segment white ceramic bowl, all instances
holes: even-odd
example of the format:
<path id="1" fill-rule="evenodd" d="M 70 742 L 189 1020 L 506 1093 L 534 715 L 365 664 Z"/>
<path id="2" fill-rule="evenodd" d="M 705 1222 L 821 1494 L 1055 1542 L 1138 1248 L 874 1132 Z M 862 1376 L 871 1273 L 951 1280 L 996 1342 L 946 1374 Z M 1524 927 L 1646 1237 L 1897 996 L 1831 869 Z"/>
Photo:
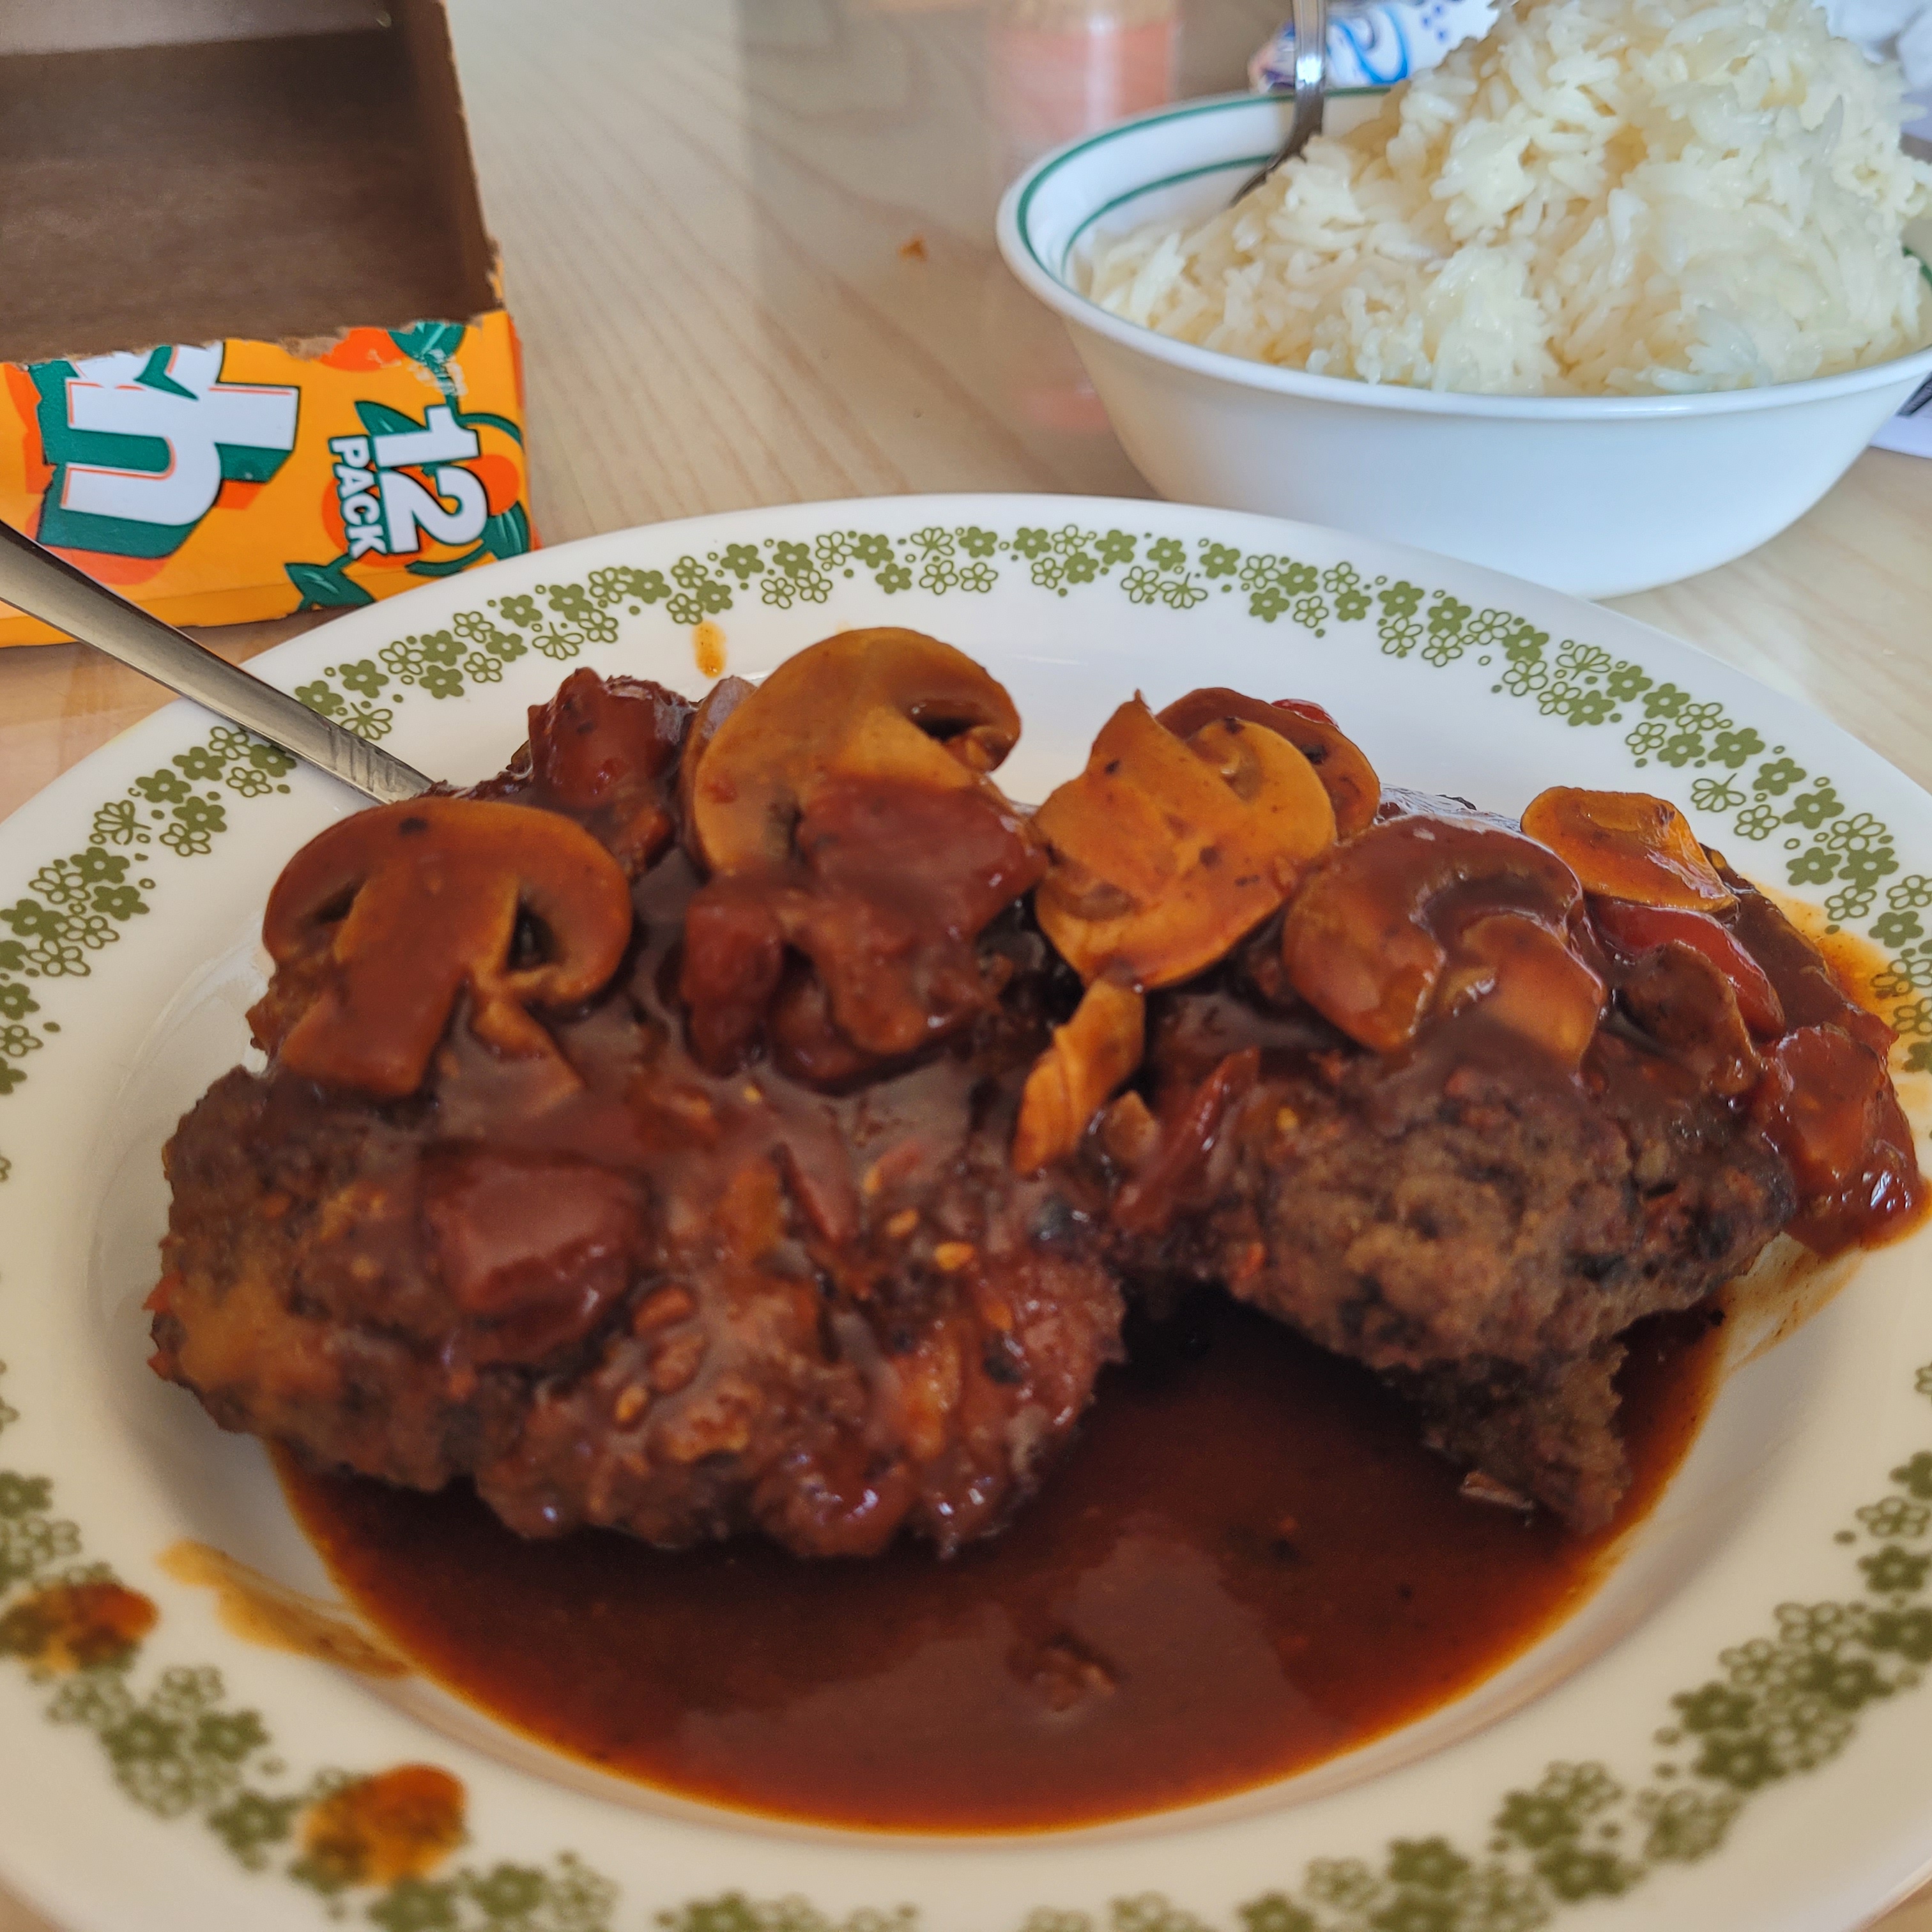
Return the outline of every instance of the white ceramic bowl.
<path id="1" fill-rule="evenodd" d="M 1118 124 L 1048 154 L 1009 189 L 998 214 L 999 245 L 1020 280 L 1062 316 L 1126 452 L 1155 488 L 1172 500 L 1278 514 L 1418 545 L 1591 597 L 1633 592 L 1718 566 L 1768 540 L 1818 501 L 1932 368 L 1932 349 L 1852 374 L 1760 388 L 1687 396 L 1528 398 L 1460 394 L 1314 375 L 1195 347 L 1113 316 L 1077 290 L 1081 249 L 1093 238 L 1162 218 L 1200 217 L 1220 206 L 1285 134 L 1291 108 L 1283 98 L 1240 95 L 1192 102 Z M 1332 100 L 1330 128 L 1342 130 L 1373 108 L 1372 95 Z"/>

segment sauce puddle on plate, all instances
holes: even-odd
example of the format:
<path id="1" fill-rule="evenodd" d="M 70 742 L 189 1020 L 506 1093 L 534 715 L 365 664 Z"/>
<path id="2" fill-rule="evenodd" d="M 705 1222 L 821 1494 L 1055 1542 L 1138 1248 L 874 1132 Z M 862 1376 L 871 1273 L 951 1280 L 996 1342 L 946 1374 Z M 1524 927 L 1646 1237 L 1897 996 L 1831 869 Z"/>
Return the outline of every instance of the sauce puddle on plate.
<path id="1" fill-rule="evenodd" d="M 278 1462 L 295 1511 L 352 1601 L 429 1675 L 502 1721 L 603 1768 L 692 1798 L 830 1826 L 951 1832 L 1064 1828 L 1207 1800 L 1298 1772 L 1427 1713 L 1497 1670 L 1580 1604 L 1600 1579 L 1615 1542 L 1648 1510 L 1697 1430 L 1721 1354 L 1708 1315 L 1651 1322 L 1635 1330 L 1621 1384 L 1634 1482 L 1615 1523 L 1591 1538 L 1459 1493 L 1460 1472 L 1420 1446 L 1414 1417 L 1370 1377 L 1250 1312 L 1204 1297 L 1161 1325 L 1130 1323 L 1133 1360 L 1109 1373 L 1071 1451 L 1005 1534 L 946 1562 L 910 1545 L 871 1561 L 801 1561 L 751 1540 L 668 1554 L 604 1531 L 548 1543 L 520 1540 L 463 1489 L 429 1496 Z"/>

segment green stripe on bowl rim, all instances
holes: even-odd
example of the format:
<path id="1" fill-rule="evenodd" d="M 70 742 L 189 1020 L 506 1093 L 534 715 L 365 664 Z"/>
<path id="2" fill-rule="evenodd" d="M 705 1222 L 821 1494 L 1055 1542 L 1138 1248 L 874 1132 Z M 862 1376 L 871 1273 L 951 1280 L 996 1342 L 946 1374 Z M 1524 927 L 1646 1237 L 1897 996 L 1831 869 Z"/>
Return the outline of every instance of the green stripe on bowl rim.
<path id="1" fill-rule="evenodd" d="M 1092 224 L 1113 208 L 1142 194 L 1204 175 L 1245 166 L 1252 170 L 1268 158 L 1268 152 L 1209 164 L 1125 190 L 1084 220 L 1067 244 L 1059 271 L 1048 266 L 1034 244 L 1030 219 L 1030 205 L 1036 192 L 1062 168 L 1091 149 L 1150 127 L 1292 97 L 1280 94 L 1224 94 L 1180 105 L 1102 128 L 1064 151 L 1028 183 L 1016 211 L 1016 225 L 1028 254 L 1043 273 L 1064 282 L 1064 260 Z M 1392 91 L 1388 86 L 1331 90 L 1328 99 L 1377 98 Z"/>
<path id="2" fill-rule="evenodd" d="M 1087 217 L 1073 233 L 1061 252 L 1059 277 L 1064 280 L 1066 263 L 1081 242 L 1093 226 L 1114 210 L 1140 197 L 1201 176 L 1230 171 L 1256 169 L 1270 158 L 1264 152 L 1202 164 L 1147 183 L 1142 186 L 1121 192 Z"/>

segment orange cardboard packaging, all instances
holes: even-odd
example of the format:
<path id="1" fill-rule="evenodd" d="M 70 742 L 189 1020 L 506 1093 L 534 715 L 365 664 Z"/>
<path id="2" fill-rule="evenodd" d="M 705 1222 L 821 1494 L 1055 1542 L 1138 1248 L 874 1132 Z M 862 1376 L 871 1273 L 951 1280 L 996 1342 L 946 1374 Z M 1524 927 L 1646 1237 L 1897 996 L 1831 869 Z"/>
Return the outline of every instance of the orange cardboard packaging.
<path id="1" fill-rule="evenodd" d="M 113 9 L 32 10 L 0 22 L 0 188 L 10 215 L 7 300 L 0 308 L 0 516 L 173 623 L 220 624 L 361 604 L 532 546 L 518 346 L 482 223 L 440 0 L 312 0 L 296 15 L 276 0 L 129 0 Z M 59 634 L 0 604 L 0 644 L 49 640 Z"/>

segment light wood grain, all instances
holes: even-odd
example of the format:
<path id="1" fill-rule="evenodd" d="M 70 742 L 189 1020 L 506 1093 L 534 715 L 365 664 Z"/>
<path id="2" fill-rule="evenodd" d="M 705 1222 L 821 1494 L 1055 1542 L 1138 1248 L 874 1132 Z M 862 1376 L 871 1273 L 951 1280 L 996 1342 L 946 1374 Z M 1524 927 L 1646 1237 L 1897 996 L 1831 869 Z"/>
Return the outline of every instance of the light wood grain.
<path id="1" fill-rule="evenodd" d="M 526 349 L 537 522 L 550 542 L 643 522 L 772 502 L 927 490 L 1016 489 L 1148 494 L 1106 428 L 1058 325 L 1011 284 L 992 244 L 996 196 L 1039 132 L 989 82 L 988 42 L 1024 6 L 1040 24 L 1040 0 L 452 0 L 453 20 L 485 200 Z M 1620 605 L 1814 702 L 1923 783 L 1932 775 L 1932 463 L 1872 453 L 1796 528 L 1740 563 Z M 74 646 L 0 653 L 0 814 L 163 700 L 145 682 Z M 1268 0 L 1130 0 L 1138 22 L 1178 18 L 1177 86 L 1190 94 L 1239 86 L 1244 58 L 1286 8 Z M 224 652 L 244 657 L 290 632 L 287 625 L 208 634 Z M 1887 1918 L 1883 1932 L 1932 1932 L 1932 1894 Z M 0 1896 L 0 1932 L 50 1932 L 40 1919 Z"/>

